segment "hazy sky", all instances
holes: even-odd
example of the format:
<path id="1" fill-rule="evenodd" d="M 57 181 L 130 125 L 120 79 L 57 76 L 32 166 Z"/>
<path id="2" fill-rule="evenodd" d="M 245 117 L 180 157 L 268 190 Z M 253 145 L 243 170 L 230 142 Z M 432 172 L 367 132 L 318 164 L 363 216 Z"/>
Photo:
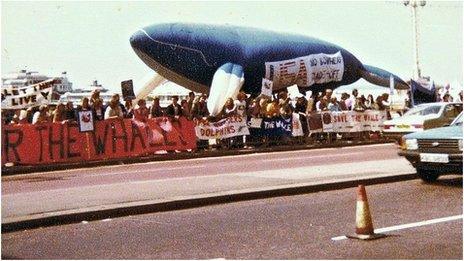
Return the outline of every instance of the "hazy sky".
<path id="1" fill-rule="evenodd" d="M 242 25 L 313 36 L 339 45 L 354 54 L 361 62 L 388 70 L 407 80 L 413 75 L 413 55 L 411 11 L 400 2 L 389 1 L 361 2 L 348 1 L 344 2 L 184 2 L 2 2 L 1 23 L 2 74 L 25 68 L 56 76 L 65 70 L 76 87 L 90 84 L 96 78 L 109 89 L 120 90 L 120 80 L 133 79 L 137 83 L 151 71 L 134 53 L 129 43 L 129 38 L 137 29 L 150 24 L 168 22 L 187 22 Z M 462 84 L 463 72 L 463 11 L 462 2 L 436 2 L 427 1 L 427 5 L 419 10 L 419 51 L 422 74 L 430 76 L 439 84 L 458 82 Z"/>

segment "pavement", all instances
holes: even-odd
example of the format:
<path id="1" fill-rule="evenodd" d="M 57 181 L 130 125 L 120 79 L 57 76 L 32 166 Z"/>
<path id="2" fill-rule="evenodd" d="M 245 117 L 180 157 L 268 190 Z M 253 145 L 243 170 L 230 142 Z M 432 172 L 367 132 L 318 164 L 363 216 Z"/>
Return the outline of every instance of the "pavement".
<path id="1" fill-rule="evenodd" d="M 282 152 L 229 156 L 216 158 L 216 167 L 220 169 L 214 173 L 202 172 L 209 171 L 205 166 L 212 161 L 206 158 L 172 161 L 166 163 L 158 162 L 135 164 L 128 166 L 97 167 L 79 170 L 83 173 L 95 171 L 94 179 L 106 175 L 96 173 L 103 170 L 114 171 L 126 169 L 132 176 L 146 174 L 157 169 L 162 172 L 171 168 L 183 169 L 191 174 L 182 176 L 162 176 L 155 179 L 143 179 L 129 178 L 109 183 L 49 188 L 44 190 L 36 189 L 5 192 L 10 184 L 26 179 L 32 182 L 60 179 L 66 180 L 71 171 L 53 172 L 2 177 L 2 232 L 7 232 L 46 226 L 80 222 L 163 211 L 167 211 L 244 200 L 309 193 L 319 191 L 354 187 L 360 184 L 368 185 L 412 179 L 416 178 L 415 169 L 404 159 L 396 156 L 396 147 L 393 143 L 367 146 L 338 149 L 327 149 L 327 155 L 318 151 L 313 153 L 289 152 L 283 157 Z M 222 161 L 225 167 L 227 160 L 245 164 L 250 159 L 271 165 L 269 169 L 260 170 L 253 167 L 250 171 L 221 170 Z M 299 159 L 316 162 L 309 166 L 272 166 L 280 162 Z M 372 155 L 369 151 L 386 150 L 385 157 L 370 159 L 365 155 Z M 330 162 L 328 155 L 335 160 Z M 354 157 L 347 161 L 346 157 Z"/>

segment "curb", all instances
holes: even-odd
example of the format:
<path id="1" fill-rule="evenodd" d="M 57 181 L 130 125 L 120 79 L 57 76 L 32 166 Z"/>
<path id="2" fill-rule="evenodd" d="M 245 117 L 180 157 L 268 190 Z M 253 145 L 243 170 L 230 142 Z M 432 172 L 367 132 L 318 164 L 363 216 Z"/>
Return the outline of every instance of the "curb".
<path id="1" fill-rule="evenodd" d="M 149 162 L 152 161 L 167 161 L 185 159 L 189 159 L 215 157 L 239 155 L 258 153 L 269 152 L 295 151 L 302 150 L 326 148 L 347 147 L 367 145 L 392 143 L 392 141 L 386 140 L 378 140 L 380 141 L 349 142 L 326 144 L 298 145 L 289 145 L 263 148 L 243 149 L 222 150 L 194 152 L 186 152 L 171 154 L 161 154 L 121 159 L 114 159 L 94 161 L 90 161 L 58 164 L 51 165 L 25 166 L 17 166 L 7 167 L 3 166 L 1 174 L 3 176 L 8 176 L 18 174 L 23 174 L 39 172 L 50 171 L 84 168 L 102 166 L 128 164 Z"/>
<path id="2" fill-rule="evenodd" d="M 372 185 L 417 179 L 416 173 L 401 173 L 393 176 L 376 176 L 359 179 L 344 180 L 328 183 L 306 183 L 295 185 L 275 186 L 275 187 L 260 189 L 252 189 L 206 194 L 193 197 L 182 197 L 164 201 L 145 201 L 113 205 L 93 207 L 79 210 L 73 210 L 33 215 L 25 219 L 18 218 L 10 222 L 2 223 L 1 232 L 5 233 L 50 226 L 78 223 L 85 221 L 91 221 L 128 216 L 193 208 L 234 202 L 269 198 L 283 196 L 288 196 L 355 187 L 360 184 L 367 185 Z"/>

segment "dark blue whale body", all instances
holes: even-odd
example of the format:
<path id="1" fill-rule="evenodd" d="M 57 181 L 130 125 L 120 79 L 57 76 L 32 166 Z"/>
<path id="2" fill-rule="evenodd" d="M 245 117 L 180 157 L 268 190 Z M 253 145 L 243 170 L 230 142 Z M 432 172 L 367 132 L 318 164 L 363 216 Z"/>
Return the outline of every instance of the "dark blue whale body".
<path id="1" fill-rule="evenodd" d="M 371 66 L 363 65 L 356 57 L 346 50 L 336 45 L 314 38 L 300 35 L 281 33 L 251 28 L 233 26 L 173 23 L 148 26 L 134 33 L 130 39 L 131 45 L 140 58 L 151 68 L 167 79 L 194 91 L 208 93 L 217 70 L 228 64 L 236 65 L 229 68 L 229 73 L 243 76 L 244 80 L 242 88 L 246 93 L 257 94 L 261 92 L 262 79 L 267 77 L 266 70 L 273 70 L 272 66 L 266 68 L 265 64 L 270 62 L 285 61 L 302 57 L 321 54 L 333 55 L 340 52 L 338 57 L 331 60 L 337 59 L 343 63 L 342 77 L 325 82 L 315 82 L 295 81 L 289 82 L 288 86 L 279 86 L 275 90 L 295 84 L 304 90 L 320 91 L 327 88 L 333 89 L 339 86 L 351 84 L 362 77 L 372 83 L 387 87 L 391 73 Z M 395 88 L 402 89 L 408 88 L 407 84 L 395 75 Z"/>

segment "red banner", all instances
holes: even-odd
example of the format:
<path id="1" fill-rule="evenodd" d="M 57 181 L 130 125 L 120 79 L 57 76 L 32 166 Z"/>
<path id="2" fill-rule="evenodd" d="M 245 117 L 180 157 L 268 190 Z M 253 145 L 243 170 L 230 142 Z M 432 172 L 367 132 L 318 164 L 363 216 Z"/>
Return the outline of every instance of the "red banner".
<path id="1" fill-rule="evenodd" d="M 146 124 L 132 119 L 114 119 L 96 122 L 94 132 L 80 133 L 77 123 L 53 123 L 33 125 L 29 124 L 23 125 L 7 125 L 2 128 L 2 164 L 10 162 L 27 165 L 31 165 L 64 162 L 76 162 L 90 160 L 125 158 L 147 155 L 162 150 L 172 151 L 192 149 L 196 148 L 196 139 L 194 127 L 194 123 L 182 117 L 177 121 L 172 121 L 164 117 L 149 119 Z"/>

